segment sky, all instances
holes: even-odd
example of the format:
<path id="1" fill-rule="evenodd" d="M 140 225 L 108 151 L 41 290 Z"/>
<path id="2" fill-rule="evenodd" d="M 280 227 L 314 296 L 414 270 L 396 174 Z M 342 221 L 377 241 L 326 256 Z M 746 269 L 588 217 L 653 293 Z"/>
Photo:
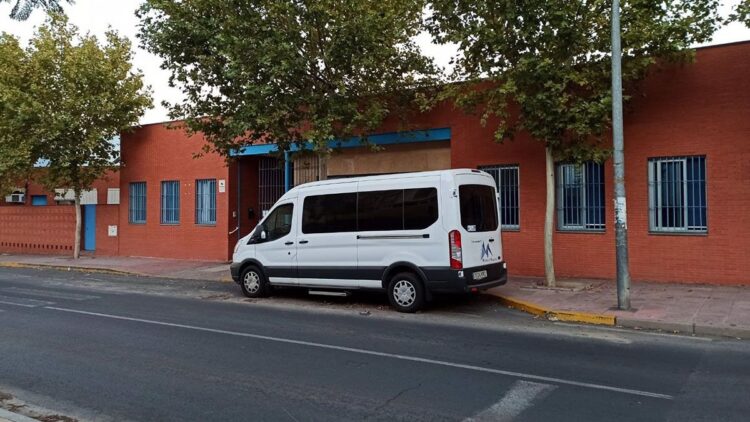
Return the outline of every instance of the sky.
<path id="1" fill-rule="evenodd" d="M 154 108 L 147 111 L 141 119 L 140 124 L 160 122 L 168 120 L 167 111 L 160 103 L 164 100 L 173 102 L 182 98 L 179 89 L 168 87 L 169 73 L 160 68 L 161 59 L 138 47 L 138 42 L 136 38 L 138 19 L 133 14 L 143 0 L 76 0 L 73 5 L 65 4 L 63 6 L 71 22 L 80 28 L 81 32 L 89 32 L 101 38 L 110 25 L 122 36 L 128 37 L 133 42 L 134 58 L 134 66 L 143 72 L 146 84 L 151 87 L 154 99 Z M 27 21 L 14 21 L 8 17 L 12 5 L 8 2 L 0 2 L 0 31 L 8 32 L 18 37 L 25 43 L 33 34 L 36 27 L 44 21 L 45 15 L 41 10 L 35 11 Z M 450 59 L 455 53 L 455 46 L 433 45 L 428 34 L 423 34 L 416 39 L 424 53 L 434 58 L 437 64 L 446 67 Z M 733 23 L 721 28 L 715 35 L 713 41 L 704 45 L 711 45 L 750 40 L 750 28 L 738 23 Z M 724 0 L 720 10 L 725 17 L 742 0 Z"/>

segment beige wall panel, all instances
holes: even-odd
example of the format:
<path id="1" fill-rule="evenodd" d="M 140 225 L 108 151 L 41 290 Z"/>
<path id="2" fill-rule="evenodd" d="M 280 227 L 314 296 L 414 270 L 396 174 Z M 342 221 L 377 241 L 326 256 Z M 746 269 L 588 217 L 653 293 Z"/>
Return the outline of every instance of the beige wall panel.
<path id="1" fill-rule="evenodd" d="M 381 151 L 373 151 L 368 147 L 342 149 L 332 153 L 327 161 L 327 172 L 329 176 L 355 175 L 410 172 L 448 169 L 451 168 L 450 145 L 449 141 L 419 144 L 397 145 L 384 146 Z"/>

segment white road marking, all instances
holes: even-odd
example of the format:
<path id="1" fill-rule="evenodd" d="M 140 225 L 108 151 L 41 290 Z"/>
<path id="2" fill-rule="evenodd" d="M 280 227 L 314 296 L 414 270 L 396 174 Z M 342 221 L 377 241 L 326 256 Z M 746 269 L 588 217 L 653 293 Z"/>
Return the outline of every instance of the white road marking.
<path id="1" fill-rule="evenodd" d="M 507 376 L 521 379 L 593 389 L 666 400 L 673 400 L 675 396 L 646 391 L 564 379 L 517 372 L 452 362 L 384 352 L 299 340 L 203 327 L 130 317 L 50 306 L 45 306 L 44 309 L 128 321 L 214 333 L 269 341 L 281 343 L 299 345 L 332 350 L 344 351 L 354 353 L 436 365 Z"/>
<path id="2" fill-rule="evenodd" d="M 0 303 L 9 305 L 25 307 L 33 308 L 53 304 L 53 302 L 43 301 L 32 299 L 13 297 L 6 296 L 0 295 Z"/>
<path id="3" fill-rule="evenodd" d="M 506 422 L 511 421 L 519 415 L 535 401 L 543 398 L 558 387 L 548 384 L 544 384 L 526 381 L 516 381 L 509 391 L 502 398 L 502 399 L 490 407 L 472 417 L 465 419 L 465 422 Z"/>
<path id="4" fill-rule="evenodd" d="M 33 296 L 44 297 L 58 299 L 64 299 L 81 301 L 84 300 L 97 299 L 101 297 L 95 296 L 62 292 L 56 291 L 11 287 L 2 289 L 3 291 L 7 292 L 23 294 Z"/>

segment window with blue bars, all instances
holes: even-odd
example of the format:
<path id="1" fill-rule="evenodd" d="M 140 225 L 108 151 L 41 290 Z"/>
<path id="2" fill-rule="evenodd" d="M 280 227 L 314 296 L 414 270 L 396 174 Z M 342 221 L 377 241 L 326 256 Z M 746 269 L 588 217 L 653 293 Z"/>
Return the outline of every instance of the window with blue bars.
<path id="1" fill-rule="evenodd" d="M 179 224 L 180 204 L 180 190 L 179 181 L 161 181 L 161 224 Z"/>
<path id="2" fill-rule="evenodd" d="M 142 224 L 146 222 L 146 182 L 134 182 L 129 184 L 129 222 L 131 223 Z"/>
<path id="3" fill-rule="evenodd" d="M 211 225 L 216 224 L 216 179 L 205 179 L 196 181 L 196 216 L 195 218 L 196 224 L 207 225 Z"/>
<path id="4" fill-rule="evenodd" d="M 705 156 L 685 156 L 681 157 L 668 157 L 650 158 L 648 163 L 649 193 L 649 224 L 651 232 L 678 232 L 705 233 L 707 229 L 707 209 Z"/>
<path id="5" fill-rule="evenodd" d="M 520 206 L 519 197 L 519 165 L 495 165 L 479 167 L 479 169 L 491 175 L 495 180 L 499 196 L 499 205 L 501 220 L 502 229 L 517 230 L 520 228 L 519 221 L 519 210 Z"/>
<path id="6" fill-rule="evenodd" d="M 605 227 L 604 184 L 604 166 L 598 162 L 589 161 L 581 164 L 566 163 L 558 164 L 557 169 L 556 197 L 558 229 L 563 231 L 567 230 L 578 231 L 603 231 Z"/>

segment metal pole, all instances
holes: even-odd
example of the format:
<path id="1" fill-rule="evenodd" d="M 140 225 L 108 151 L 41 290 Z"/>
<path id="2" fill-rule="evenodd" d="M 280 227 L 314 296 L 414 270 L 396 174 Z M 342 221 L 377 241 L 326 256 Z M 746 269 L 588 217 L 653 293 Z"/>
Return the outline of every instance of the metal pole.
<path id="1" fill-rule="evenodd" d="M 286 192 L 290 190 L 292 186 L 291 187 L 292 172 L 290 152 L 285 150 L 284 155 L 284 191 Z"/>
<path id="2" fill-rule="evenodd" d="M 241 226 L 242 215 L 241 211 L 242 207 L 241 206 L 241 164 L 242 160 L 241 157 L 238 157 L 237 162 L 237 233 L 238 242 L 242 238 Z"/>
<path id="3" fill-rule="evenodd" d="M 612 0 L 612 26 L 611 30 L 612 52 L 612 97 L 614 160 L 615 190 L 615 221 L 616 243 L 616 261 L 618 308 L 622 310 L 630 310 L 630 281 L 628 257 L 627 224 L 624 159 L 623 113 L 622 106 L 621 44 L 620 35 L 620 0 Z"/>

